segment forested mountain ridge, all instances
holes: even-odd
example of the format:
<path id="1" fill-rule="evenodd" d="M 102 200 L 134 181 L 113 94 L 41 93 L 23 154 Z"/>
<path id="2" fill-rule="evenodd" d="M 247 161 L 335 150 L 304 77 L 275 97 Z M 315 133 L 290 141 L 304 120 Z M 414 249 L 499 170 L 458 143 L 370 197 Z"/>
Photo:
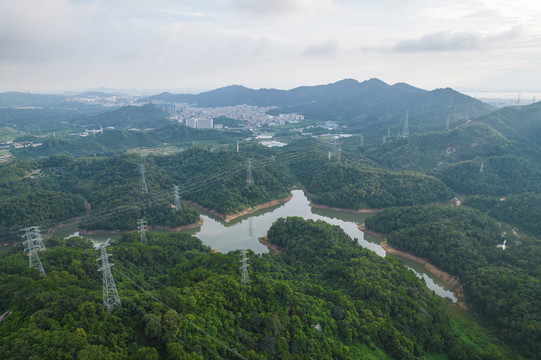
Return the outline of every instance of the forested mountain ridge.
<path id="1" fill-rule="evenodd" d="M 84 137 L 69 137 L 28 138 L 42 143 L 40 147 L 28 147 L 12 150 L 12 154 L 18 159 L 27 158 L 36 159 L 41 157 L 61 154 L 79 157 L 86 156 L 111 156 L 125 153 L 134 148 L 149 148 L 161 146 L 165 143 L 171 146 L 182 147 L 191 146 L 194 141 L 214 141 L 228 143 L 233 143 L 235 139 L 247 135 L 243 132 L 221 132 L 209 129 L 196 129 L 167 121 L 159 128 L 141 131 L 132 131 L 125 129 L 104 129 L 102 133 Z"/>
<path id="2" fill-rule="evenodd" d="M 415 207 L 407 209 L 388 209 L 366 220 L 366 226 L 375 231 L 387 234 L 389 243 L 400 249 L 428 259 L 437 266 L 454 275 L 458 275 L 463 283 L 466 301 L 481 317 L 485 323 L 493 327 L 500 337 L 511 344 L 527 357 L 534 357 L 541 352 L 541 289 L 538 284 L 541 274 L 541 241 L 515 231 L 476 210 L 463 207 Z"/>

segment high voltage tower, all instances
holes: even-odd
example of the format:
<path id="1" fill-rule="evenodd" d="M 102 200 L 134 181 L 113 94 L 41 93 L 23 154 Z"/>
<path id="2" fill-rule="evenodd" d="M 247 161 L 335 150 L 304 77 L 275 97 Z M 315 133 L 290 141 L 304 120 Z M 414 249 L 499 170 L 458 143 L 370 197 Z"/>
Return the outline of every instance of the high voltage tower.
<path id="1" fill-rule="evenodd" d="M 406 111 L 406 113 L 404 125 L 402 132 L 402 137 L 408 137 L 409 135 L 409 128 L 408 123 L 409 111 Z"/>
<path id="2" fill-rule="evenodd" d="M 386 140 L 386 136 L 384 135 L 382 138 L 382 144 L 385 144 Z"/>
<path id="3" fill-rule="evenodd" d="M 115 306 L 121 307 L 121 302 L 115 284 L 113 277 L 111 273 L 111 266 L 115 265 L 109 262 L 108 258 L 113 255 L 107 254 L 106 249 L 110 244 L 109 243 L 111 239 L 110 238 L 99 247 L 100 253 L 100 257 L 96 260 L 102 262 L 102 266 L 97 271 L 102 271 L 103 287 L 103 304 L 107 309 L 110 314 L 112 309 Z"/>
<path id="4" fill-rule="evenodd" d="M 44 247 L 39 228 L 34 226 L 20 230 L 26 232 L 22 237 L 27 239 L 23 243 L 28 247 L 24 250 L 28 251 L 29 261 L 29 268 L 34 268 L 38 270 L 42 275 L 46 275 L 45 271 L 42 264 L 38 254 L 38 250 L 44 249 Z"/>
<path id="5" fill-rule="evenodd" d="M 361 134 L 361 147 L 365 146 L 364 145 L 364 135 Z"/>
<path id="6" fill-rule="evenodd" d="M 146 234 L 147 228 L 147 222 L 145 218 L 142 218 L 137 220 L 137 224 L 141 235 L 140 241 L 143 242 L 147 240 Z"/>
<path id="7" fill-rule="evenodd" d="M 337 156 L 337 163 L 341 163 L 341 147 L 342 146 L 338 145 Z"/>
<path id="8" fill-rule="evenodd" d="M 174 203 L 176 211 L 180 210 L 181 211 L 183 210 L 180 202 L 179 187 L 176 185 L 174 185 L 173 188 L 174 197 L 175 205 Z"/>
<path id="9" fill-rule="evenodd" d="M 331 150 L 329 150 L 328 155 L 328 160 L 331 160 L 332 157 Z"/>
<path id="10" fill-rule="evenodd" d="M 249 276 L 247 266 L 248 268 L 246 253 L 247 250 L 243 250 L 242 253 L 242 259 L 241 261 L 242 265 L 241 270 L 242 268 L 242 274 L 241 283 L 244 285 L 248 285 L 249 283 Z"/>
<path id="11" fill-rule="evenodd" d="M 247 161 L 247 171 L 246 182 L 249 184 L 253 184 L 254 180 L 253 181 L 252 171 L 252 167 L 251 158 L 248 158 Z"/>
<path id="12" fill-rule="evenodd" d="M 239 143 L 237 140 L 236 145 L 236 151 L 238 154 L 239 150 Z"/>
<path id="13" fill-rule="evenodd" d="M 142 180 L 141 185 L 141 191 L 144 193 L 148 193 L 148 190 L 145 178 L 145 167 L 143 163 L 141 163 L 139 167 L 140 167 L 140 171 Z"/>
<path id="14" fill-rule="evenodd" d="M 484 162 L 481 163 L 480 171 L 478 172 L 482 173 L 483 172 Z"/>
<path id="15" fill-rule="evenodd" d="M 387 138 L 389 138 L 390 140 L 391 134 L 389 126 L 387 129 Z"/>
<path id="16" fill-rule="evenodd" d="M 447 118 L 445 127 L 445 131 L 449 131 L 450 127 L 450 115 L 448 115 Z"/>

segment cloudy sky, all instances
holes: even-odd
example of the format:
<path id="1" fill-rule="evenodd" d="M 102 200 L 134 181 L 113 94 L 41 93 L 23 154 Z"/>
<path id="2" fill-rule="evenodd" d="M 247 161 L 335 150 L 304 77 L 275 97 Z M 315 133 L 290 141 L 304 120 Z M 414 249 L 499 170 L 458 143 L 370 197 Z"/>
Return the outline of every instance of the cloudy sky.
<path id="1" fill-rule="evenodd" d="M 181 0 L 1 0 L 0 5 L 0 91 L 49 91 L 80 90 L 101 87 L 123 89 L 171 90 L 177 92 L 198 92 L 233 84 L 241 84 L 249 87 L 290 89 L 297 86 L 331 83 L 347 77 L 361 81 L 374 77 L 389 83 L 404 82 L 426 89 L 450 87 L 463 91 L 541 92 L 541 1 L 535 0 Z"/>

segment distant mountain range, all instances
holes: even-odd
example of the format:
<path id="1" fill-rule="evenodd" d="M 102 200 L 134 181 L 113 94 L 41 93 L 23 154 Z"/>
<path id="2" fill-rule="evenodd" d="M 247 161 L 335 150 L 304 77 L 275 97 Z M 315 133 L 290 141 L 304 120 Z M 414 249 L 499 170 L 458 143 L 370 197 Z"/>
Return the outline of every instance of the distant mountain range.
<path id="1" fill-rule="evenodd" d="M 491 113 L 496 108 L 449 88 L 428 91 L 403 83 L 391 85 L 374 78 L 361 82 L 351 79 L 346 79 L 330 84 L 314 86 L 303 86 L 288 90 L 266 89 L 251 89 L 238 85 L 229 86 L 198 94 L 178 94 L 164 93 L 140 99 L 141 104 L 156 101 L 194 104 L 199 107 L 215 107 L 241 105 L 245 104 L 264 107 L 277 107 L 268 113 L 274 115 L 281 113 L 301 113 L 307 120 L 334 121 L 346 126 L 350 132 L 359 133 L 372 137 L 380 138 L 388 133 L 394 136 L 402 131 L 405 123 L 405 117 L 409 116 L 409 128 L 411 133 L 423 133 L 433 131 L 440 131 L 445 128 L 447 119 L 453 125 Z M 76 103 L 68 101 L 68 97 L 60 95 L 43 95 L 11 92 L 0 94 L 0 107 L 21 107 L 68 108 L 77 107 Z M 77 96 L 108 97 L 110 93 L 102 92 L 86 92 Z"/>
<path id="2" fill-rule="evenodd" d="M 369 135 L 385 134 L 388 127 L 394 135 L 403 128 L 406 111 L 410 117 L 410 126 L 414 131 L 421 132 L 443 130 L 448 116 L 451 122 L 463 121 L 490 113 L 495 109 L 487 104 L 449 88 L 428 91 L 403 83 L 391 85 L 374 78 L 361 82 L 351 79 L 347 79 L 325 85 L 298 87 L 290 90 L 262 89 L 256 90 L 237 85 L 229 86 L 198 94 L 178 94 L 164 93 L 140 99 L 144 102 L 161 101 L 193 104 L 199 107 L 214 107 L 240 105 L 244 104 L 258 106 L 277 106 L 276 110 L 271 110 L 269 114 L 288 113 L 301 113 L 308 119 L 335 121 L 342 123 L 356 132 L 362 132 Z"/>

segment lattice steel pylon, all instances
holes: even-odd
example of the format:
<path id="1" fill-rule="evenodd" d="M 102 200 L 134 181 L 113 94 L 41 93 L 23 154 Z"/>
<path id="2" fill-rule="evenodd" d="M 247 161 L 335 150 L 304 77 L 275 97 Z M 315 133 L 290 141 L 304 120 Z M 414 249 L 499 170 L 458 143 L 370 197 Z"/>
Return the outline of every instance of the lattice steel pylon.
<path id="1" fill-rule="evenodd" d="M 241 261 L 242 265 L 241 270 L 242 268 L 242 273 L 241 282 L 243 285 L 247 285 L 249 284 L 249 280 L 248 267 L 246 253 L 247 250 L 243 250 L 242 253 L 242 259 Z"/>
<path id="2" fill-rule="evenodd" d="M 361 147 L 365 146 L 364 145 L 364 135 L 361 134 Z"/>
<path id="3" fill-rule="evenodd" d="M 137 222 L 138 228 L 141 235 L 140 241 L 143 242 L 147 240 L 146 234 L 147 228 L 147 222 L 145 218 L 140 218 L 142 219 L 138 219 Z"/>
<path id="4" fill-rule="evenodd" d="M 45 271 L 42 264 L 38 254 L 38 250 L 44 249 L 44 247 L 39 230 L 40 229 L 34 226 L 20 230 L 26 232 L 22 237 L 27 239 L 23 243 L 28 247 L 25 249 L 28 253 L 29 259 L 29 268 L 34 268 L 38 270 L 41 275 L 46 275 Z"/>
<path id="5" fill-rule="evenodd" d="M 102 261 L 102 264 L 98 271 L 102 271 L 103 287 L 103 303 L 110 314 L 113 307 L 116 306 L 121 307 L 121 303 L 118 292 L 116 288 L 115 283 L 113 277 L 111 273 L 111 268 L 114 264 L 110 263 L 108 258 L 113 255 L 107 254 L 106 249 L 110 244 L 109 243 L 111 239 L 110 238 L 99 247 L 100 252 L 100 256 L 96 261 Z"/>
<path id="6" fill-rule="evenodd" d="M 408 125 L 409 111 L 406 111 L 406 113 L 404 125 L 402 132 L 402 137 L 408 137 L 409 135 L 409 127 Z"/>
<path id="7" fill-rule="evenodd" d="M 148 190 L 145 177 L 145 166 L 142 162 L 139 166 L 142 180 L 141 185 L 141 191 L 144 193 L 148 193 Z"/>
<path id="8" fill-rule="evenodd" d="M 449 131 L 450 127 L 450 115 L 448 115 L 447 118 L 445 127 L 445 131 Z"/>
<path id="9" fill-rule="evenodd" d="M 174 203 L 176 211 L 180 210 L 181 211 L 183 210 L 181 204 L 180 200 L 179 187 L 176 185 L 174 185 L 173 188 L 174 197 L 175 203 Z"/>
<path id="10" fill-rule="evenodd" d="M 481 166 L 479 172 L 482 173 L 483 171 L 484 165 L 484 161 L 482 161 Z"/>
<path id="11" fill-rule="evenodd" d="M 247 171 L 246 182 L 249 184 L 253 184 L 254 180 L 253 181 L 252 168 L 251 158 L 248 158 L 247 161 Z"/>

